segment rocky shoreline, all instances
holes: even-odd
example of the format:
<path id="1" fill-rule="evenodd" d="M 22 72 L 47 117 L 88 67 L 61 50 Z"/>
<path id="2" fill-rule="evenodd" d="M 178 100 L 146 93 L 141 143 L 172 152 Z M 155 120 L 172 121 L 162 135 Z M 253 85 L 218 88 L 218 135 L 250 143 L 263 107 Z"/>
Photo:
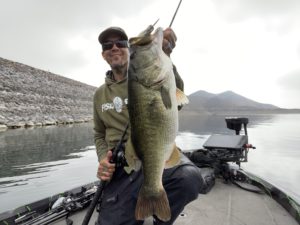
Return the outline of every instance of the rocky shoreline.
<path id="1" fill-rule="evenodd" d="M 37 126 L 44 126 L 87 122 L 92 120 L 92 115 L 93 95 L 97 87 L 95 87 L 70 79 L 45 71 L 41 70 L 19 63 L 0 58 L 0 131 L 8 129 L 32 127 Z"/>

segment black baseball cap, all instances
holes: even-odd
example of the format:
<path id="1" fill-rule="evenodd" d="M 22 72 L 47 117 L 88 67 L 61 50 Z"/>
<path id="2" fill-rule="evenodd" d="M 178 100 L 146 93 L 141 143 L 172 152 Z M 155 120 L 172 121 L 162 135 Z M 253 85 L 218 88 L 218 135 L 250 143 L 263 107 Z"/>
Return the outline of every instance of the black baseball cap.
<path id="1" fill-rule="evenodd" d="M 119 35 L 122 39 L 123 40 L 127 40 L 128 42 L 128 37 L 124 30 L 122 28 L 118 27 L 110 27 L 101 32 L 98 38 L 98 39 L 100 43 L 101 44 L 105 42 L 106 42 L 106 41 L 109 36 L 109 35 L 114 34 L 115 34 Z"/>

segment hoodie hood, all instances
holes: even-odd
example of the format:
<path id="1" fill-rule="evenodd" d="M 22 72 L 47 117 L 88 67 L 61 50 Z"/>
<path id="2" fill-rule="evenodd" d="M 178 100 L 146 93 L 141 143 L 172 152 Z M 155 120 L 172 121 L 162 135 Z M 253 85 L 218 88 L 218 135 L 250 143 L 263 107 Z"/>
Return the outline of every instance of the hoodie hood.
<path id="1" fill-rule="evenodd" d="M 113 84 L 120 83 L 127 81 L 127 77 L 126 77 L 122 80 L 121 81 L 117 81 L 114 79 L 112 70 L 110 70 L 106 72 L 105 83 L 109 86 Z"/>

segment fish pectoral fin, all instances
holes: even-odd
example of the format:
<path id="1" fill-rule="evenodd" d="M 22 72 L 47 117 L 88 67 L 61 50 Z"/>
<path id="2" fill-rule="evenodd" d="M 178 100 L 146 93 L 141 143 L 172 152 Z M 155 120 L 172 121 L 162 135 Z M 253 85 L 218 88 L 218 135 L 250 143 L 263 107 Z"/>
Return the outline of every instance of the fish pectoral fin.
<path id="1" fill-rule="evenodd" d="M 187 97 L 184 93 L 184 92 L 177 88 L 176 91 L 176 97 L 178 105 L 179 106 L 181 106 L 189 103 L 189 101 Z"/>
<path id="2" fill-rule="evenodd" d="M 162 101 L 164 105 L 166 108 L 167 109 L 171 108 L 172 107 L 172 103 L 170 93 L 168 89 L 163 86 L 161 88 L 161 93 Z"/>
<path id="3" fill-rule="evenodd" d="M 165 169 L 167 169 L 175 166 L 179 164 L 180 160 L 180 151 L 174 143 L 174 148 L 172 154 L 171 154 L 169 159 L 166 161 L 165 165 Z"/>
<path id="4" fill-rule="evenodd" d="M 140 160 L 136 154 L 136 153 L 131 140 L 131 138 L 130 136 L 126 144 L 125 151 L 125 155 L 126 161 L 128 165 L 129 166 L 124 167 L 124 169 L 128 174 L 133 170 L 137 171 L 141 169 L 141 165 L 142 165 Z"/>

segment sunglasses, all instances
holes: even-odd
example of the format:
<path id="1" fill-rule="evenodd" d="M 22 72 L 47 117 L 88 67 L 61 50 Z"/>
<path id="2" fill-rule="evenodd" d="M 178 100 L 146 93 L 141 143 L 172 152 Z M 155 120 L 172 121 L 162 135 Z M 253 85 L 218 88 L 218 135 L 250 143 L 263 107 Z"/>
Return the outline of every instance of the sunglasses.
<path id="1" fill-rule="evenodd" d="M 117 40 L 115 41 L 111 41 L 103 43 L 102 44 L 102 50 L 104 51 L 112 49 L 115 44 L 118 48 L 128 48 L 129 46 L 128 41 L 124 40 Z"/>

